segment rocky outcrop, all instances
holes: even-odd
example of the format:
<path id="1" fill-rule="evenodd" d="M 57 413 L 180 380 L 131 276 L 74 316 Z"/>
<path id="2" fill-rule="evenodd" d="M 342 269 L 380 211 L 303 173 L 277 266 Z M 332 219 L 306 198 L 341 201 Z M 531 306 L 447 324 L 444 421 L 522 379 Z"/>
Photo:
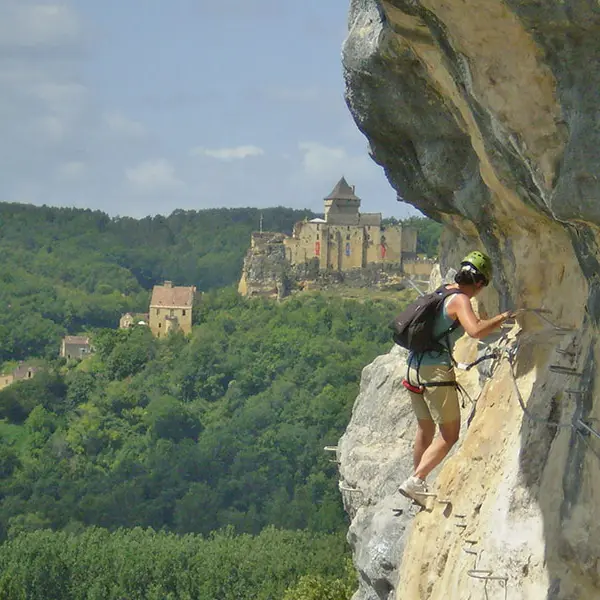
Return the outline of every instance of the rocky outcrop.
<path id="1" fill-rule="evenodd" d="M 600 597 L 600 440 L 596 436 L 600 406 L 593 396 L 597 382 L 598 320 L 600 316 L 598 227 L 600 223 L 598 96 L 600 12 L 597 3 L 523 0 L 353 0 L 349 13 L 349 35 L 343 50 L 348 104 L 359 128 L 369 139 L 372 154 L 400 195 L 425 213 L 449 225 L 442 247 L 442 269 L 453 266 L 469 247 L 484 248 L 495 260 L 495 282 L 477 304 L 483 315 L 518 306 L 547 309 L 542 315 L 530 313 L 519 319 L 511 338 L 501 338 L 504 355 L 485 376 L 468 381 L 478 409 L 455 454 L 444 463 L 435 482 L 439 498 L 450 504 L 435 504 L 403 525 L 390 516 L 400 501 L 393 491 L 412 461 L 401 449 L 412 436 L 406 402 L 387 361 L 402 366 L 401 356 L 381 358 L 368 368 L 348 431 L 340 443 L 341 474 L 350 484 L 366 492 L 362 502 L 357 502 L 358 492 L 343 492 L 353 520 L 349 534 L 362 582 L 356 599 L 458 600 L 483 597 L 526 600 L 593 599 Z M 380 402 L 385 413 L 374 418 L 362 405 Z M 467 358 L 477 356 L 476 344 L 468 342 L 462 350 Z M 376 431 L 383 426 L 383 439 L 354 433 Z M 553 364 L 572 369 L 558 373 Z"/>

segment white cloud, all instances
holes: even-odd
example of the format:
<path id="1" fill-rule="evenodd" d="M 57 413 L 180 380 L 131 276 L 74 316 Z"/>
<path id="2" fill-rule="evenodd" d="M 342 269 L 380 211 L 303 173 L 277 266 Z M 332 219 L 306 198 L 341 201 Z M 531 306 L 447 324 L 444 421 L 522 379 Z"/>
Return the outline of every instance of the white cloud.
<path id="1" fill-rule="evenodd" d="M 67 126 L 65 122 L 57 116 L 51 115 L 38 118 L 33 121 L 33 131 L 38 141 L 47 142 L 54 144 L 63 141 L 67 134 Z"/>
<path id="2" fill-rule="evenodd" d="M 73 82 L 43 81 L 33 85 L 31 90 L 32 94 L 43 102 L 49 111 L 67 116 L 72 116 L 76 113 L 80 113 L 87 101 L 88 90 L 84 85 Z"/>
<path id="3" fill-rule="evenodd" d="M 88 170 L 87 166 L 84 162 L 78 161 L 70 161 L 60 164 L 57 170 L 57 178 L 63 181 L 73 181 L 78 180 L 85 176 Z"/>
<path id="4" fill-rule="evenodd" d="M 110 131 L 115 134 L 120 136 L 136 138 L 143 137 L 147 134 L 147 129 L 142 123 L 132 120 L 118 112 L 104 114 L 104 120 Z"/>
<path id="5" fill-rule="evenodd" d="M 74 12 L 64 4 L 36 3 L 28 3 L 24 0 L 4 0 L 0 5 L 0 46 L 31 47 L 61 45 L 78 40 L 81 32 L 80 22 Z"/>
<path id="6" fill-rule="evenodd" d="M 183 189 L 185 186 L 184 182 L 176 176 L 174 167 L 167 159 L 155 159 L 146 161 L 125 171 L 126 177 L 131 186 L 137 191 L 143 193 L 148 193 L 169 190 Z"/>
<path id="7" fill-rule="evenodd" d="M 252 145 L 244 145 L 230 148 L 214 149 L 209 149 L 201 147 L 194 148 L 190 152 L 192 156 L 206 156 L 217 159 L 228 161 L 264 155 L 264 151 L 262 148 Z"/>
<path id="8" fill-rule="evenodd" d="M 375 171 L 373 162 L 368 155 L 350 155 L 345 148 L 326 146 L 318 142 L 301 142 L 298 147 L 302 154 L 302 166 L 305 175 L 313 179 L 325 181 L 337 180 L 344 174 L 354 177 L 367 178 L 373 176 Z"/>

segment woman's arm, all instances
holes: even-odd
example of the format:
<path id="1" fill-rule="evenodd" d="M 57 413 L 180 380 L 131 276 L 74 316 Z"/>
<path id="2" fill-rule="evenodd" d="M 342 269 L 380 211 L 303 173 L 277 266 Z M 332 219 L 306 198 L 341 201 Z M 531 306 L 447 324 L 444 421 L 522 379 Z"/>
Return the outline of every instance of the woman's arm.
<path id="1" fill-rule="evenodd" d="M 447 306 L 447 312 L 450 317 L 458 320 L 469 336 L 478 339 L 484 338 L 496 329 L 506 320 L 512 316 L 512 311 L 507 311 L 499 314 L 489 319 L 479 319 L 473 310 L 470 300 L 467 295 L 461 293 L 453 296 Z"/>

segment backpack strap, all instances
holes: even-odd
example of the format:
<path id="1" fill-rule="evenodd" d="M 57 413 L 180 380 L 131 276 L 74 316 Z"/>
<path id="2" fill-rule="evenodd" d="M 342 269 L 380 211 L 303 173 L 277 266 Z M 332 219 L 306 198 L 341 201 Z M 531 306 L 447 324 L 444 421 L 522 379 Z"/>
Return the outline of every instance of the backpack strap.
<path id="1" fill-rule="evenodd" d="M 444 338 L 446 343 L 443 349 L 447 350 L 450 356 L 453 367 L 457 364 L 452 355 L 451 349 L 450 348 L 449 335 L 459 327 L 460 323 L 458 319 L 455 319 L 448 329 L 434 338 L 434 341 L 441 344 L 441 342 Z M 443 295 L 443 301 L 445 302 L 446 298 L 452 295 L 463 293 L 458 289 L 449 289 L 444 286 L 440 286 L 436 291 Z M 443 310 L 443 303 L 442 305 L 442 312 Z"/>

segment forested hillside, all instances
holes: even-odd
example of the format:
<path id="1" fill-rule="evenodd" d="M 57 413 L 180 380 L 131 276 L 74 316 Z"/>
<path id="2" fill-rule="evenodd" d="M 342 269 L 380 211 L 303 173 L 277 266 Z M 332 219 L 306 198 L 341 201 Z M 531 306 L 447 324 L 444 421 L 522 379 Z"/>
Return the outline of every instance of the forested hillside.
<path id="1" fill-rule="evenodd" d="M 336 486 L 336 468 L 322 450 L 324 445 L 335 443 L 343 431 L 357 393 L 362 367 L 391 346 L 387 323 L 399 306 L 391 302 L 331 301 L 319 295 L 296 297 L 280 305 L 271 301 L 241 299 L 232 289 L 205 295 L 192 336 L 174 335 L 158 341 L 144 325 L 128 330 L 98 330 L 92 337 L 98 353 L 73 369 L 55 366 L 51 372 L 0 390 L 0 468 L 1 474 L 0 533 L 3 537 L 40 526 L 58 528 L 96 525 L 110 528 L 139 525 L 180 532 L 206 533 L 231 524 L 240 532 L 257 533 L 266 525 L 323 532 L 340 531 L 344 522 Z"/>
<path id="2" fill-rule="evenodd" d="M 307 294 L 282 302 L 240 298 L 232 288 L 205 294 L 191 337 L 175 334 L 159 341 L 143 325 L 127 330 L 96 329 L 92 334 L 97 353 L 74 367 L 55 360 L 43 374 L 0 390 L 0 534 L 5 542 L 0 548 L 0 594 L 8 599 L 17 598 L 24 587 L 36 591 L 27 597 L 96 598 L 281 598 L 284 591 L 286 600 L 342 600 L 350 597 L 353 587 L 346 574 L 343 535 L 346 525 L 337 488 L 337 470 L 322 446 L 336 443 L 347 422 L 358 388 L 362 367 L 391 346 L 387 323 L 405 300 L 357 302 Z M 128 529 L 136 526 L 181 534 L 209 536 L 179 538 Z M 238 538 L 233 534 L 254 533 L 258 538 Z M 104 550 L 99 554 L 96 540 L 102 540 Z M 228 526 L 229 534 L 213 533 Z M 265 526 L 279 529 L 264 534 Z M 99 526 L 114 533 L 92 530 Z M 52 534 L 41 529 L 63 530 Z"/>
<path id="3" fill-rule="evenodd" d="M 234 289 L 251 236 L 263 215 L 265 229 L 290 232 L 294 222 L 311 214 L 282 208 L 192 211 L 139 220 L 113 219 L 100 212 L 0 204 L 0 247 L 4 258 L 0 272 L 0 361 L 40 358 L 41 373 L 0 390 L 0 594 L 2 598 L 144 599 L 217 597 L 221 599 L 347 600 L 354 587 L 343 540 L 346 524 L 337 487 L 337 467 L 322 448 L 337 442 L 348 420 L 364 366 L 391 347 L 388 322 L 412 296 L 410 289 L 387 300 L 351 300 L 309 293 L 280 302 L 240 298 Z M 166 279 L 196 287 L 205 292 L 194 314 L 193 334 L 156 339 L 144 325 L 118 331 L 118 318 L 125 310 L 146 310 L 152 286 Z M 86 330 L 98 352 L 77 365 L 56 358 L 61 336 Z"/>
<path id="4" fill-rule="evenodd" d="M 113 218 L 99 211 L 0 203 L 0 250 L 3 258 L 0 270 L 0 363 L 9 360 L 20 360 L 35 356 L 48 358 L 56 355 L 61 337 L 68 333 L 78 333 L 88 327 L 116 327 L 120 316 L 127 311 L 146 311 L 152 286 L 168 278 L 178 285 L 195 285 L 201 292 L 227 286 L 239 281 L 244 256 L 250 244 L 250 233 L 258 229 L 262 217 L 264 230 L 291 233 L 295 222 L 314 215 L 310 211 L 275 208 L 214 209 L 199 211 L 175 211 L 167 217 L 158 216 L 141 219 Z M 405 222 L 419 231 L 419 251 L 435 254 L 440 232 L 440 225 L 427 219 L 412 218 Z"/>
<path id="5" fill-rule="evenodd" d="M 117 327 L 120 315 L 128 311 L 147 311 L 151 287 L 167 278 L 180 285 L 195 285 L 203 291 L 232 284 L 239 279 L 244 255 L 249 246 L 251 232 L 258 229 L 262 214 L 264 229 L 290 233 L 295 222 L 313 213 L 282 208 L 258 209 L 216 209 L 200 211 L 175 211 L 169 217 L 158 216 L 137 220 L 130 218 L 112 218 L 99 211 L 0 203 L 0 251 L 2 255 L 0 276 L 0 362 L 37 356 L 48 357 L 56 355 L 61 337 L 67 333 L 76 333 L 86 327 Z"/>

